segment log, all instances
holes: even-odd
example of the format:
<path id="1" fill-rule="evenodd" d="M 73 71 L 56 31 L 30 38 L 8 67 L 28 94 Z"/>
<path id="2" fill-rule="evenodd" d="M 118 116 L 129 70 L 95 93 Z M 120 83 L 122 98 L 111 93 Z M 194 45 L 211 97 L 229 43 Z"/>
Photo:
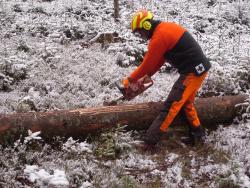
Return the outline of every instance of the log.
<path id="1" fill-rule="evenodd" d="M 118 106 L 106 106 L 94 108 L 68 110 L 64 110 L 45 112 L 35 112 L 0 115 L 0 143 L 7 140 L 15 140 L 22 134 L 27 135 L 27 130 L 31 130 L 32 132 L 41 131 L 43 136 L 46 138 L 50 138 L 54 136 L 60 136 L 67 137 L 71 136 L 76 138 L 88 135 L 89 133 L 93 133 L 105 128 L 110 128 L 119 125 L 127 125 L 129 129 L 147 129 L 163 107 L 164 102 L 149 102 L 150 103 L 120 105 Z M 237 96 L 232 96 L 214 97 L 198 99 L 195 104 L 202 124 L 209 128 L 220 123 L 231 123 L 237 112 L 236 104 L 243 103 L 247 96 L 245 95 L 239 95 Z M 187 124 L 179 117 L 177 117 L 171 126 L 178 126 Z"/>

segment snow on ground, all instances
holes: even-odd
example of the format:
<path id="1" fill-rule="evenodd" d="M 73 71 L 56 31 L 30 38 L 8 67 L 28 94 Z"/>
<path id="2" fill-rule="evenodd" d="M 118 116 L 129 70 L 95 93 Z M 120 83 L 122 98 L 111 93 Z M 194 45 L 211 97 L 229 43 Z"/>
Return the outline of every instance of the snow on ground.
<path id="1" fill-rule="evenodd" d="M 44 183 L 44 181 L 48 186 L 52 185 L 61 186 L 68 186 L 69 184 L 68 180 L 66 178 L 65 172 L 57 169 L 54 171 L 52 175 L 48 172 L 46 170 L 42 169 L 39 170 L 39 167 L 36 165 L 27 165 L 24 170 L 24 174 L 28 174 L 28 178 L 31 182 L 35 182 L 36 181 L 39 186 L 42 186 Z"/>
<path id="2" fill-rule="evenodd" d="M 162 0 L 120 1 L 120 22 L 115 23 L 113 17 L 112 1 L 101 0 L 42 0 L 38 1 L 30 0 L 0 0 L 0 113 L 9 113 L 33 111 L 43 111 L 59 109 L 71 109 L 81 107 L 98 106 L 119 96 L 119 92 L 114 87 L 114 82 L 130 73 L 138 63 L 138 59 L 146 49 L 146 43 L 132 35 L 129 29 L 129 22 L 134 11 L 144 8 L 148 8 L 154 12 L 156 18 L 179 23 L 188 29 L 200 44 L 204 51 L 211 60 L 212 66 L 209 76 L 199 94 L 200 97 L 243 93 L 250 94 L 249 62 L 250 58 L 250 3 L 245 0 L 230 1 L 222 0 L 196 0 L 192 1 L 184 0 Z M 77 141 L 70 138 L 65 142 L 57 138 L 53 145 L 44 144 L 38 133 L 29 133 L 24 142 L 20 140 L 15 143 L 14 147 L 1 148 L 3 154 L 0 161 L 0 187 L 23 187 L 28 186 L 47 187 L 51 186 L 66 187 L 175 187 L 221 187 L 233 184 L 242 187 L 250 187 L 250 150 L 249 146 L 250 124 L 245 120 L 249 115 L 249 111 L 235 123 L 228 127 L 221 125 L 219 129 L 209 134 L 205 146 L 200 148 L 191 148 L 185 147 L 170 139 L 158 155 L 145 153 L 133 148 L 140 133 L 124 133 L 114 134 L 103 142 L 97 140 Z M 154 86 L 130 103 L 164 100 L 178 76 L 175 72 L 171 71 L 167 75 L 167 67 L 163 67 L 153 78 L 155 82 Z M 102 42 L 95 42 L 102 33 L 113 33 L 118 32 L 119 39 L 116 43 Z"/>
<path id="3" fill-rule="evenodd" d="M 213 144 L 217 149 L 225 151 L 231 155 L 233 159 L 237 159 L 234 161 L 232 161 L 241 167 L 239 170 L 240 172 L 240 176 L 238 177 L 233 177 L 243 185 L 246 187 L 250 186 L 249 172 L 250 158 L 250 144 L 249 146 L 250 138 L 250 124 L 249 122 L 247 123 L 243 123 L 239 125 L 234 125 L 230 127 L 222 127 L 221 125 L 217 131 L 210 134 L 208 140 L 207 138 L 207 142 L 213 143 Z"/>

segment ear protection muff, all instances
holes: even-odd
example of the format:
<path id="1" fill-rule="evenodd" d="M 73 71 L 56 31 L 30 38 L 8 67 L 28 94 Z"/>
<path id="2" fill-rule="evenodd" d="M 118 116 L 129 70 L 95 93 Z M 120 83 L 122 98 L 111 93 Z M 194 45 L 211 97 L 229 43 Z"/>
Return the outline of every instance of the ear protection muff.
<path id="1" fill-rule="evenodd" d="M 151 29 L 152 25 L 149 21 L 148 22 L 147 20 L 143 22 L 142 25 L 143 29 L 147 30 L 147 31 Z"/>

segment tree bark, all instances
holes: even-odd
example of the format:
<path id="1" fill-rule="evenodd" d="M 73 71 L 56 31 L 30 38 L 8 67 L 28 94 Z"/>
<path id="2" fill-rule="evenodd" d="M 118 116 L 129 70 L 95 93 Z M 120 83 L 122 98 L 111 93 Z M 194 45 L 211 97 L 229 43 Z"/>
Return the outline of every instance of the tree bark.
<path id="1" fill-rule="evenodd" d="M 81 137 L 98 131 L 104 128 L 110 128 L 119 125 L 128 125 L 128 129 L 147 129 L 163 107 L 164 102 L 151 102 L 147 103 L 113 106 L 71 110 L 65 110 L 37 113 L 35 112 L 0 115 L 0 143 L 4 140 L 18 139 L 21 134 L 27 135 L 27 130 L 31 130 L 32 132 L 41 131 L 44 138 L 50 138 L 54 136 L 76 137 Z M 212 128 L 219 123 L 231 123 L 237 112 L 236 104 L 243 103 L 247 96 L 245 95 L 239 95 L 237 96 L 211 97 L 209 98 L 197 99 L 196 106 L 202 124 L 208 128 Z M 172 124 L 171 127 L 185 125 L 186 123 L 183 119 L 177 116 L 177 117 Z"/>

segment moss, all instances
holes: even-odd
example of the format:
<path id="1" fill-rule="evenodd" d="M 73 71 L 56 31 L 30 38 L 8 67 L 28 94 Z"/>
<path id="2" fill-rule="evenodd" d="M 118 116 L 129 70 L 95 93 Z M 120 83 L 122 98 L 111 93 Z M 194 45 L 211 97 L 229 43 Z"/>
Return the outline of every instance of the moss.
<path id="1" fill-rule="evenodd" d="M 149 182 L 146 182 L 148 183 L 144 186 L 142 187 L 149 188 L 161 188 L 162 186 L 161 178 L 159 177 L 155 177 L 157 178 Z"/>
<path id="2" fill-rule="evenodd" d="M 18 127 L 14 128 L 8 130 L 3 134 L 0 135 L 0 143 L 3 147 L 12 146 L 16 140 L 17 141 L 18 139 L 22 139 L 20 140 L 23 141 L 23 138 L 28 135 L 27 134 L 28 130 L 22 127 L 16 126 Z"/>
<path id="3" fill-rule="evenodd" d="M 119 152 L 118 147 L 117 149 L 116 144 L 113 131 L 109 131 L 111 132 L 105 132 L 101 134 L 99 139 L 98 140 L 97 147 L 95 151 L 96 156 L 101 159 L 103 159 L 110 160 L 108 159 L 114 160 L 117 156 Z"/>
<path id="4" fill-rule="evenodd" d="M 214 149 L 210 152 L 213 152 L 212 158 L 215 162 L 216 163 L 220 163 L 225 164 L 229 162 L 229 155 L 224 152 L 225 151 L 219 150 L 214 150 Z"/>
<path id="5" fill-rule="evenodd" d="M 129 176 L 124 176 L 120 179 L 121 183 L 121 187 L 124 188 L 138 188 L 137 182 L 131 177 Z"/>
<path id="6" fill-rule="evenodd" d="M 190 179 L 193 177 L 191 176 L 192 174 L 191 170 L 190 172 L 191 168 L 191 158 L 187 157 L 183 158 L 182 159 L 182 173 L 181 171 L 182 177 L 184 177 L 186 179 Z"/>
<path id="7" fill-rule="evenodd" d="M 240 186 L 236 184 L 233 180 L 228 179 L 224 179 L 220 181 L 218 187 L 219 188 L 240 188 Z"/>

